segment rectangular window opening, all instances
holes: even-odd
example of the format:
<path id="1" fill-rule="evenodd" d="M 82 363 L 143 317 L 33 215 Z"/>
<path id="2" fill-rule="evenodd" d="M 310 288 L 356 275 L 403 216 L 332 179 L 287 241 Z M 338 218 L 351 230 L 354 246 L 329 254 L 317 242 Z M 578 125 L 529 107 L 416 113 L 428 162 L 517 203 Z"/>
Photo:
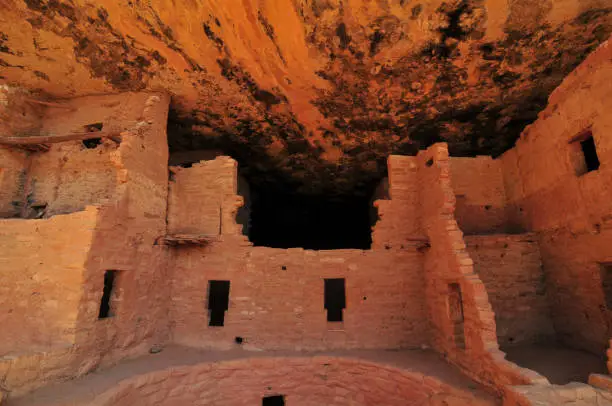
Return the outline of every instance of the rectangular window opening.
<path id="1" fill-rule="evenodd" d="M 587 173 L 598 170 L 600 166 L 599 158 L 597 152 L 595 141 L 591 131 L 588 131 L 583 134 L 575 138 L 571 143 L 573 151 L 573 159 L 577 177 Z"/>
<path id="2" fill-rule="evenodd" d="M 105 272 L 104 277 L 103 293 L 100 306 L 98 319 L 103 319 L 115 316 L 114 315 L 114 310 L 112 304 L 112 299 L 114 294 L 114 290 L 118 271 L 110 270 Z"/>
<path id="3" fill-rule="evenodd" d="M 224 322 L 225 314 L 229 307 L 229 297 L 230 281 L 224 281 L 210 280 L 208 288 L 208 299 L 209 321 L 209 326 L 224 326 Z"/>
<path id="4" fill-rule="evenodd" d="M 263 397 L 262 402 L 262 406 L 284 406 L 285 404 L 285 400 L 283 395 L 275 395 L 273 396 L 269 396 Z"/>
<path id="5" fill-rule="evenodd" d="M 327 311 L 327 322 L 343 322 L 343 311 L 346 307 L 345 284 L 345 279 L 341 278 L 339 279 L 324 279 L 324 307 Z"/>
<path id="6" fill-rule="evenodd" d="M 455 344 L 459 348 L 465 348 L 464 323 L 464 316 L 462 294 L 460 284 L 456 283 L 450 283 L 448 289 L 449 316 L 453 325 L 453 336 Z"/>
<path id="7" fill-rule="evenodd" d="M 600 263 L 601 280 L 602 286 L 605 302 L 606 307 L 608 310 L 612 310 L 612 263 Z"/>

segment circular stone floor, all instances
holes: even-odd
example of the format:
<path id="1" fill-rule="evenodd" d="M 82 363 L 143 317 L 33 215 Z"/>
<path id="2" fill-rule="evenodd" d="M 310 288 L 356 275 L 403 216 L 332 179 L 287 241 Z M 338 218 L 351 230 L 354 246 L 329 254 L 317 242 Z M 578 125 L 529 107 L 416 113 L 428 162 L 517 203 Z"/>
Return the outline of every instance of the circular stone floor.
<path id="1" fill-rule="evenodd" d="M 7 406 L 44 405 L 48 406 L 71 405 L 120 406 L 221 405 L 226 406 L 261 405 L 263 396 L 284 395 L 286 406 L 353 405 L 357 406 L 388 405 L 426 405 L 437 406 L 498 405 L 499 401 L 482 390 L 479 386 L 463 376 L 433 353 L 422 351 L 351 351 L 320 354 L 288 353 L 254 353 L 245 351 L 207 352 L 178 347 L 166 348 L 162 353 L 124 362 L 114 367 L 90 374 L 80 379 L 44 388 L 23 397 L 9 400 Z"/>

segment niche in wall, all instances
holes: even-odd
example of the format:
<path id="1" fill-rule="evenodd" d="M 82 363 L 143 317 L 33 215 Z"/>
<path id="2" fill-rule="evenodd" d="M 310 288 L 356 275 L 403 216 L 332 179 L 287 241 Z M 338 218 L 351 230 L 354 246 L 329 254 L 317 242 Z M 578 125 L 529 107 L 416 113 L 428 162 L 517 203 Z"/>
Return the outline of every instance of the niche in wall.
<path id="1" fill-rule="evenodd" d="M 217 327 L 224 326 L 224 322 L 225 314 L 229 307 L 229 298 L 230 282 L 228 281 L 210 280 L 208 288 L 208 298 L 209 326 Z"/>

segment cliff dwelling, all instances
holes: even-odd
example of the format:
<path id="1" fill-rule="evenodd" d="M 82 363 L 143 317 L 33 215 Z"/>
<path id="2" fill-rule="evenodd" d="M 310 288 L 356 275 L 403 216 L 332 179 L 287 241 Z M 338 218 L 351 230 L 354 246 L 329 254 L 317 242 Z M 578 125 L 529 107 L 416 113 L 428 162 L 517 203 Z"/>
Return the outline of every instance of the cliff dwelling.
<path id="1" fill-rule="evenodd" d="M 99 0 L 0 0 L 0 405 L 5 406 L 261 405 L 266 406 L 505 406 L 612 405 L 612 2 L 608 0 Z"/>

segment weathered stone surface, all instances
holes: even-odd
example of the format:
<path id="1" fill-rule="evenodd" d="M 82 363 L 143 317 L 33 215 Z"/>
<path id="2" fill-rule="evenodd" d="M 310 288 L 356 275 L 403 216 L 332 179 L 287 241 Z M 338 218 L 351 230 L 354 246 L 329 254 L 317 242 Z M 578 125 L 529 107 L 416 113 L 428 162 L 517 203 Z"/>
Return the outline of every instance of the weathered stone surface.
<path id="1" fill-rule="evenodd" d="M 384 160 L 389 153 L 411 153 L 436 141 L 448 141 L 453 154 L 497 154 L 510 147 L 525 125 L 533 121 L 546 103 L 547 96 L 576 65 L 612 32 L 611 7 L 606 0 L 457 0 L 309 1 L 247 0 L 238 5 L 208 1 L 120 1 L 76 2 L 72 0 L 4 0 L 0 5 L 0 80 L 46 93 L 52 98 L 125 90 L 164 89 L 173 95 L 170 141 L 173 151 L 214 147 L 236 156 L 255 182 L 287 181 L 303 192 L 333 191 L 343 193 L 362 188 L 384 170 Z"/>

